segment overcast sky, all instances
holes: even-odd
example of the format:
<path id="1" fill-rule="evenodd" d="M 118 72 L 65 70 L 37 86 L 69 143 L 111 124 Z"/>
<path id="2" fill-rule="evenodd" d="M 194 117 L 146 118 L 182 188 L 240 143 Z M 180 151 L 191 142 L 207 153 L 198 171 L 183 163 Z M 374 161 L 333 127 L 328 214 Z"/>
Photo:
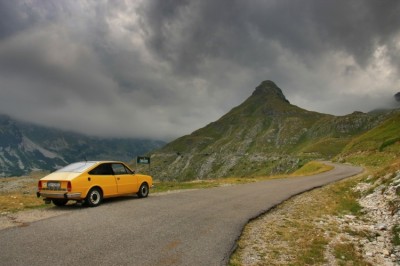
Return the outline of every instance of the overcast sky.
<path id="1" fill-rule="evenodd" d="M 399 107 L 400 103 L 395 101 L 394 96 L 400 89 L 400 1 L 396 0 L 253 0 L 198 0 L 120 1 L 0 0 L 0 113 L 41 124 L 93 135 L 121 137 L 136 137 L 169 140 L 187 134 L 215 120 L 245 100 L 263 80 L 272 80 L 278 85 L 291 103 L 308 110 L 338 115 L 381 108 Z"/>

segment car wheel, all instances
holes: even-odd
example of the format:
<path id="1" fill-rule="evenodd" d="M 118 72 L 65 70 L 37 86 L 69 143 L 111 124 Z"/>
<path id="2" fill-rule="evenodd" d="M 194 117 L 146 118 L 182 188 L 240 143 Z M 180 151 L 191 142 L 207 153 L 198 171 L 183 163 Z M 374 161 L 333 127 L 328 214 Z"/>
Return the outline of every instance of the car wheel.
<path id="1" fill-rule="evenodd" d="M 67 204 L 68 200 L 66 199 L 53 199 L 52 201 L 54 205 L 59 206 L 65 206 Z"/>
<path id="2" fill-rule="evenodd" d="M 103 197 L 102 192 L 99 188 L 92 188 L 87 195 L 86 200 L 85 198 L 85 203 L 90 207 L 95 207 L 99 205 L 102 201 Z"/>
<path id="3" fill-rule="evenodd" d="M 149 187 L 147 183 L 143 183 L 140 187 L 138 193 L 136 194 L 140 197 L 138 198 L 144 198 L 148 196 L 149 192 Z"/>

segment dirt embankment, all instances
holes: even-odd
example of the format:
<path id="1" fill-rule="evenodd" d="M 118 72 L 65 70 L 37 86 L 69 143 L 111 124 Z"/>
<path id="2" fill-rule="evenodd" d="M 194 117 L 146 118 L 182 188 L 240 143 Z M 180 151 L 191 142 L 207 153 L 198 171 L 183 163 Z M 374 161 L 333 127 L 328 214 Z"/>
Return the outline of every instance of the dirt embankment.
<path id="1" fill-rule="evenodd" d="M 271 211 L 248 224 L 245 229 L 239 241 L 239 248 L 233 256 L 231 261 L 231 265 L 263 265 L 266 261 L 270 265 L 285 265 L 297 261 L 301 264 L 328 265 L 400 265 L 400 170 L 377 179 L 370 175 L 364 182 L 357 183 L 352 190 L 363 195 L 357 200 L 361 208 L 359 215 L 346 214 L 342 215 L 328 215 L 321 211 L 329 203 L 324 201 L 332 188 L 335 184 L 296 196 Z M 309 253 L 307 258 L 298 258 L 299 254 L 305 249 L 310 249 L 314 254 Z M 310 248 L 311 241 L 315 244 Z"/>

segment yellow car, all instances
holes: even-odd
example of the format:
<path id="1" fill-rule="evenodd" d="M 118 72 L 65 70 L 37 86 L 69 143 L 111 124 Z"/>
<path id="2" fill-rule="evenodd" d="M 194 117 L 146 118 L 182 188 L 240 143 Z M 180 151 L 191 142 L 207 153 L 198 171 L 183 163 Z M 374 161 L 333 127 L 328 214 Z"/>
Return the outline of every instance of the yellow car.
<path id="1" fill-rule="evenodd" d="M 147 175 L 137 174 L 122 162 L 114 161 L 89 161 L 74 163 L 56 171 L 39 180 L 37 196 L 42 197 L 47 204 L 51 202 L 58 206 L 64 206 L 70 200 L 74 200 L 85 204 L 91 207 L 98 206 L 104 198 L 114 197 L 123 195 L 136 194 L 141 198 L 147 197 L 149 193 L 149 189 L 153 184 L 151 176 Z"/>

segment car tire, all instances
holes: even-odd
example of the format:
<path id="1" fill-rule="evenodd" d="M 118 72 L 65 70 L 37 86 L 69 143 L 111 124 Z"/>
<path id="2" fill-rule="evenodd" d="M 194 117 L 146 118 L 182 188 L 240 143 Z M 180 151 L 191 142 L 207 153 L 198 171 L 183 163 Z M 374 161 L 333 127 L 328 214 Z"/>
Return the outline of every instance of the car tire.
<path id="1" fill-rule="evenodd" d="M 148 196 L 149 192 L 149 187 L 147 183 L 143 183 L 140 187 L 138 193 L 136 194 L 140 197 L 138 198 L 144 198 Z"/>
<path id="2" fill-rule="evenodd" d="M 54 205 L 59 206 L 65 206 L 67 204 L 68 200 L 69 199 L 53 199 L 52 201 Z"/>
<path id="3" fill-rule="evenodd" d="M 92 188 L 88 193 L 85 200 L 86 205 L 90 207 L 95 207 L 101 204 L 101 203 L 103 199 L 102 191 L 98 188 Z"/>

